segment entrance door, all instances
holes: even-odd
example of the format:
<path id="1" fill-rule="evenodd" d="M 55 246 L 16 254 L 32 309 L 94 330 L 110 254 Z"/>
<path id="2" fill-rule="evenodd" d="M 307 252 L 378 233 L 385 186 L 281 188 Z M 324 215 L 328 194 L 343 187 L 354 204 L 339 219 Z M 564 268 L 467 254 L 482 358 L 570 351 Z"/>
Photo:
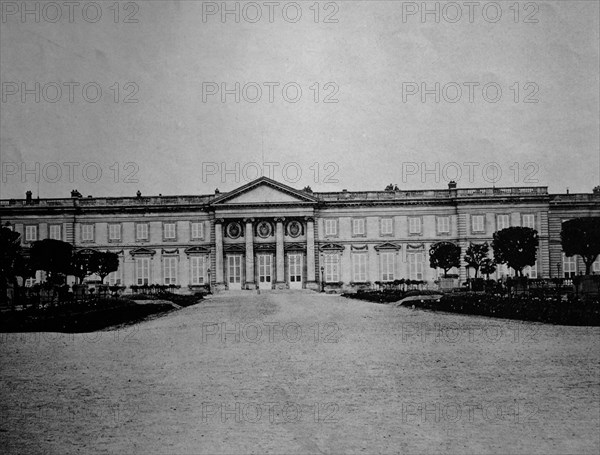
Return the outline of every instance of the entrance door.
<path id="1" fill-rule="evenodd" d="M 227 258 L 228 282 L 228 286 L 229 290 L 241 290 L 242 259 L 242 255 L 228 255 Z"/>
<path id="2" fill-rule="evenodd" d="M 259 289 L 272 289 L 272 260 L 273 256 L 270 254 L 258 254 L 258 279 Z"/>
<path id="3" fill-rule="evenodd" d="M 288 254 L 289 289 L 302 289 L 302 269 L 303 265 L 302 254 L 296 254 Z"/>

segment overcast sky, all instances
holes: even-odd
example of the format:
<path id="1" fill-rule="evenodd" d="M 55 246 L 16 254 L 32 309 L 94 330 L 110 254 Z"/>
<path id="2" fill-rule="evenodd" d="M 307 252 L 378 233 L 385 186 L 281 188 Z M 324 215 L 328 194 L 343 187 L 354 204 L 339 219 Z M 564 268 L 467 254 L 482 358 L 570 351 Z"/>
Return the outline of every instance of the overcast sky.
<path id="1" fill-rule="evenodd" d="M 463 187 L 516 186 L 548 186 L 551 192 L 589 192 L 600 183 L 599 1 L 519 2 L 481 2 L 472 10 L 464 3 L 427 2 L 428 8 L 439 13 L 422 16 L 421 2 L 380 1 L 294 2 L 263 3 L 227 2 L 228 8 L 240 12 L 221 16 L 221 3 L 194 1 L 151 1 L 121 2 L 117 18 L 113 1 L 82 2 L 71 11 L 64 3 L 24 2 L 33 13 L 23 14 L 23 2 L 3 2 L 0 41 L 2 198 L 22 197 L 28 188 L 42 197 L 66 197 L 74 187 L 85 195 L 112 196 L 143 194 L 200 194 L 232 190 L 262 173 L 299 189 L 309 184 L 315 191 L 382 190 L 390 182 L 404 189 L 444 188 L 452 177 Z M 222 83 L 229 91 L 222 100 Z"/>

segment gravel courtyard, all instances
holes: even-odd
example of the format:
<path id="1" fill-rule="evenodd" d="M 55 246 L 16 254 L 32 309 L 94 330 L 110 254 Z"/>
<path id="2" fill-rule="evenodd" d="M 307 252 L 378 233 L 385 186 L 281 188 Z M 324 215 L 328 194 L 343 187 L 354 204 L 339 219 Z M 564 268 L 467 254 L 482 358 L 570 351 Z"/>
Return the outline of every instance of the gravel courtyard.
<path id="1" fill-rule="evenodd" d="M 142 454 L 293 453 L 484 453 L 597 454 L 600 450 L 600 397 L 599 392 L 600 328 L 567 327 L 434 313 L 306 292 L 241 293 L 213 296 L 196 305 L 130 327 L 88 334 L 1 334 L 0 444 L 4 453 L 138 453 Z"/>

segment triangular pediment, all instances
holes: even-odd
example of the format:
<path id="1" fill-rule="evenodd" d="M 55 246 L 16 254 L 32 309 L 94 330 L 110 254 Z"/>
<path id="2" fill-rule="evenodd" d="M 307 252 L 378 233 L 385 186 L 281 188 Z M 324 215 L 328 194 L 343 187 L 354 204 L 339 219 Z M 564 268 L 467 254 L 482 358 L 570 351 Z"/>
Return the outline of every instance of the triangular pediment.
<path id="1" fill-rule="evenodd" d="M 379 244 L 374 247 L 375 251 L 386 250 L 398 250 L 402 247 L 401 246 L 397 244 L 389 242 L 384 242 L 386 243 Z"/>
<path id="2" fill-rule="evenodd" d="M 328 243 L 323 245 L 318 249 L 321 251 L 342 251 L 345 249 L 344 245 L 332 243 Z"/>
<path id="3" fill-rule="evenodd" d="M 315 203 L 316 199 L 311 195 L 305 192 L 297 190 L 288 186 L 262 176 L 261 178 L 219 197 L 212 202 L 212 205 L 239 204 L 239 205 L 268 204 L 308 204 Z"/>

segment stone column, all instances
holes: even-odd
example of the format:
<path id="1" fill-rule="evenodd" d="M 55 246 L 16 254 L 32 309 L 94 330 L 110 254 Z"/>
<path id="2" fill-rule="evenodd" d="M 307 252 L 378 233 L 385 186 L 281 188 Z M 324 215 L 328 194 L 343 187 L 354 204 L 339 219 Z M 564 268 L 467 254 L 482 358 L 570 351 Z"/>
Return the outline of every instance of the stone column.
<path id="1" fill-rule="evenodd" d="M 283 224 L 284 218 L 276 218 L 276 283 L 276 288 L 284 288 L 285 281 L 284 266 L 284 239 Z"/>
<path id="2" fill-rule="evenodd" d="M 311 289 L 318 290 L 318 285 L 315 279 L 315 249 L 314 226 L 314 222 L 313 218 L 306 218 L 306 255 L 307 267 L 306 288 Z"/>
<path id="3" fill-rule="evenodd" d="M 244 219 L 245 223 L 245 232 L 246 250 L 245 254 L 246 268 L 246 285 L 247 289 L 255 289 L 256 287 L 255 281 L 254 262 L 253 237 L 253 218 Z"/>
<path id="4" fill-rule="evenodd" d="M 223 275 L 223 265 L 224 261 L 223 254 L 223 235 L 222 231 L 223 221 L 224 220 L 220 219 L 215 221 L 215 236 L 216 252 L 215 279 L 217 288 L 223 288 L 224 284 Z"/>

